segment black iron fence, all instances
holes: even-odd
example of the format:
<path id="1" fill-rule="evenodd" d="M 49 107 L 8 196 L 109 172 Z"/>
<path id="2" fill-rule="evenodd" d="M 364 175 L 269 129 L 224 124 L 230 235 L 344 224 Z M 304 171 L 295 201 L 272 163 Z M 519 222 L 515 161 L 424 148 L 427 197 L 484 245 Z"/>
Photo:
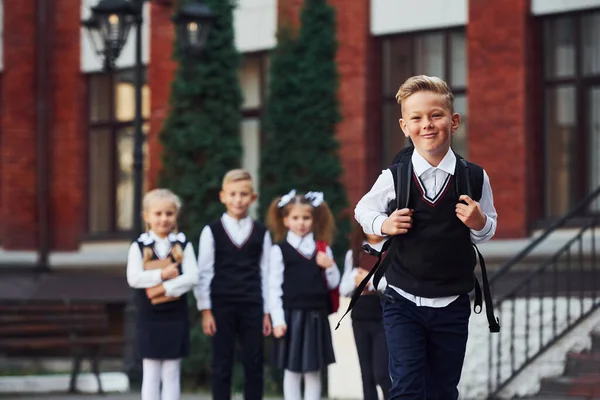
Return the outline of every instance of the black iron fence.
<path id="1" fill-rule="evenodd" d="M 575 208 L 545 231 L 535 240 L 518 254 L 506 263 L 491 277 L 490 282 L 495 293 L 501 293 L 495 302 L 495 309 L 501 325 L 501 332 L 490 336 L 488 351 L 488 398 L 493 399 L 521 372 L 545 351 L 564 336 L 600 306 L 600 267 L 598 260 L 600 209 L 600 186 Z M 571 225 L 573 220 L 586 221 L 575 228 L 558 230 Z M 532 258 L 538 261 L 531 264 Z"/>

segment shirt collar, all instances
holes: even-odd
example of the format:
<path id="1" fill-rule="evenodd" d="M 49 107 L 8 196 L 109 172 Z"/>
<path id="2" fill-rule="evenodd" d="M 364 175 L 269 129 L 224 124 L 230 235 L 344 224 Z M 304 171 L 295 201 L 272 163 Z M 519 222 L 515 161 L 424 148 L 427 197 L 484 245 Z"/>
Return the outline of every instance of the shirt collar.
<path id="1" fill-rule="evenodd" d="M 226 213 L 225 212 L 222 216 L 223 221 L 228 225 L 236 225 L 242 227 L 247 225 L 251 223 L 251 217 L 247 216 L 239 220 L 236 219 Z"/>
<path id="2" fill-rule="evenodd" d="M 159 237 L 157 234 L 152 231 L 149 231 L 149 235 L 151 239 L 155 242 L 157 242 L 164 243 L 169 242 L 169 235 L 163 238 Z"/>
<path id="3" fill-rule="evenodd" d="M 456 164 L 456 157 L 453 151 L 449 149 L 437 167 L 433 167 L 427 160 L 420 155 L 415 148 L 411 160 L 413 165 L 413 169 L 416 175 L 419 177 L 428 170 L 432 168 L 436 168 L 441 170 L 451 175 L 454 175 Z"/>
<path id="4" fill-rule="evenodd" d="M 313 234 L 314 233 L 310 232 L 304 236 L 303 237 L 296 234 L 291 231 L 288 231 L 286 239 L 289 244 L 293 246 L 291 247 L 297 248 L 303 243 L 305 243 L 310 241 L 314 241 L 313 238 Z"/>

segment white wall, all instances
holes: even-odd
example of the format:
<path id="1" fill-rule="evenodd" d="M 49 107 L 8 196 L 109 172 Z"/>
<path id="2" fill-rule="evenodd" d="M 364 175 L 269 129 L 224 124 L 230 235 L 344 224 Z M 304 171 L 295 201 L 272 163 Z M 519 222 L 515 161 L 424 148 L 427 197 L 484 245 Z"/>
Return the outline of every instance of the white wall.
<path id="1" fill-rule="evenodd" d="M 238 6 L 234 12 L 235 42 L 239 52 L 252 52 L 271 49 L 276 45 L 276 38 L 277 0 L 238 0 Z M 102 59 L 96 55 L 87 33 L 81 28 L 81 72 L 95 72 L 102 70 Z M 123 51 L 117 61 L 117 68 L 133 67 L 135 60 L 135 30 L 132 28 Z M 150 50 L 149 30 L 150 20 L 149 3 L 144 4 L 144 12 L 142 59 L 144 64 L 148 64 L 150 57 Z M 98 0 L 82 0 L 81 7 L 81 20 L 88 18 L 91 12 L 90 8 L 98 3 Z"/>
<path id="2" fill-rule="evenodd" d="M 241 52 L 252 52 L 271 49 L 275 46 L 276 42 L 277 0 L 238 0 L 238 5 L 234 13 L 235 40 L 237 49 Z"/>
<path id="3" fill-rule="evenodd" d="M 531 8 L 534 15 L 540 15 L 565 12 L 579 10 L 589 8 L 600 7 L 600 0 L 532 0 Z"/>
<path id="4" fill-rule="evenodd" d="M 421 30 L 441 28 L 465 25 L 468 20 L 468 0 L 371 0 L 371 32 L 375 35 L 381 35 Z"/>

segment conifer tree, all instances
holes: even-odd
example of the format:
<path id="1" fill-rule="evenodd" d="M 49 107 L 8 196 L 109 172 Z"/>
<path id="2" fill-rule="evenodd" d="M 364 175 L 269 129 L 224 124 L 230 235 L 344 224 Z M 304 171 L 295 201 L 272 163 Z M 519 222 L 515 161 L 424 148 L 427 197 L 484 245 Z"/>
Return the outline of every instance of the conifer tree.
<path id="1" fill-rule="evenodd" d="M 224 174 L 230 169 L 239 167 L 242 154 L 240 131 L 242 97 L 237 75 L 240 59 L 234 43 L 233 14 L 236 0 L 204 0 L 215 14 L 216 18 L 211 30 L 201 59 L 186 60 L 177 48 L 173 54 L 179 65 L 171 89 L 169 114 L 160 135 L 162 147 L 162 169 L 159 176 L 160 186 L 169 188 L 182 198 L 183 205 L 179 227 L 195 245 L 201 230 L 207 223 L 216 218 L 224 211 L 218 196 Z"/>
<path id="2" fill-rule="evenodd" d="M 206 224 L 220 216 L 224 209 L 219 200 L 222 178 L 228 170 L 239 167 L 242 154 L 240 131 L 242 97 L 238 79 L 239 55 L 235 47 L 233 24 L 233 11 L 236 0 L 203 0 L 215 14 L 216 18 L 209 34 L 204 52 L 200 59 L 186 59 L 176 46 L 173 56 L 179 66 L 171 86 L 169 114 L 160 133 L 162 166 L 159 176 L 159 185 L 173 190 L 182 199 L 183 207 L 179 220 L 179 229 L 185 233 L 190 241 L 196 246 L 202 229 Z M 197 383 L 206 383 L 210 370 L 210 338 L 204 335 L 200 323 L 192 325 L 190 354 L 183 362 L 183 373 L 196 379 Z M 190 294 L 190 313 L 193 322 L 197 315 L 193 298 Z"/>
<path id="3" fill-rule="evenodd" d="M 292 188 L 302 191 L 322 191 L 336 218 L 338 232 L 334 245 L 334 252 L 339 261 L 347 248 L 347 235 L 350 228 L 346 212 L 348 205 L 345 189 L 340 180 L 343 173 L 338 152 L 339 144 L 335 136 L 336 126 L 340 119 L 338 96 L 338 75 L 335 57 L 337 48 L 335 10 L 324 0 L 306 0 L 301 16 L 301 25 L 296 39 L 291 38 L 289 30 L 282 32 L 278 46 L 272 58 L 270 94 L 267 104 L 267 144 L 263 159 L 261 173 L 262 180 L 261 198 L 263 207 L 276 195 L 287 193 Z"/>

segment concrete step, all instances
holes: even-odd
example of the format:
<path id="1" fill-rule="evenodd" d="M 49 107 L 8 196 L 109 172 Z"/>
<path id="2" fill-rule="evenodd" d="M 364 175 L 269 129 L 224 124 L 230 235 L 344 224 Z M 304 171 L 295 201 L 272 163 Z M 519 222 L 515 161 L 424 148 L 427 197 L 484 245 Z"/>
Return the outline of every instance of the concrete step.
<path id="1" fill-rule="evenodd" d="M 567 360 L 564 375 L 567 376 L 579 376 L 591 374 L 600 374 L 600 351 L 595 352 L 575 353 L 572 352 L 567 355 Z"/>
<path id="2" fill-rule="evenodd" d="M 532 397 L 513 399 L 516 400 L 592 400 L 592 398 L 586 397 L 576 396 L 552 395 L 538 395 L 533 397 Z M 594 398 L 593 400 L 598 400 Z"/>
<path id="3" fill-rule="evenodd" d="M 600 398 L 600 373 L 591 373 L 579 376 L 565 376 L 554 378 L 542 379 L 541 386 L 540 395 L 565 396 L 583 397 L 587 399 Z"/>

